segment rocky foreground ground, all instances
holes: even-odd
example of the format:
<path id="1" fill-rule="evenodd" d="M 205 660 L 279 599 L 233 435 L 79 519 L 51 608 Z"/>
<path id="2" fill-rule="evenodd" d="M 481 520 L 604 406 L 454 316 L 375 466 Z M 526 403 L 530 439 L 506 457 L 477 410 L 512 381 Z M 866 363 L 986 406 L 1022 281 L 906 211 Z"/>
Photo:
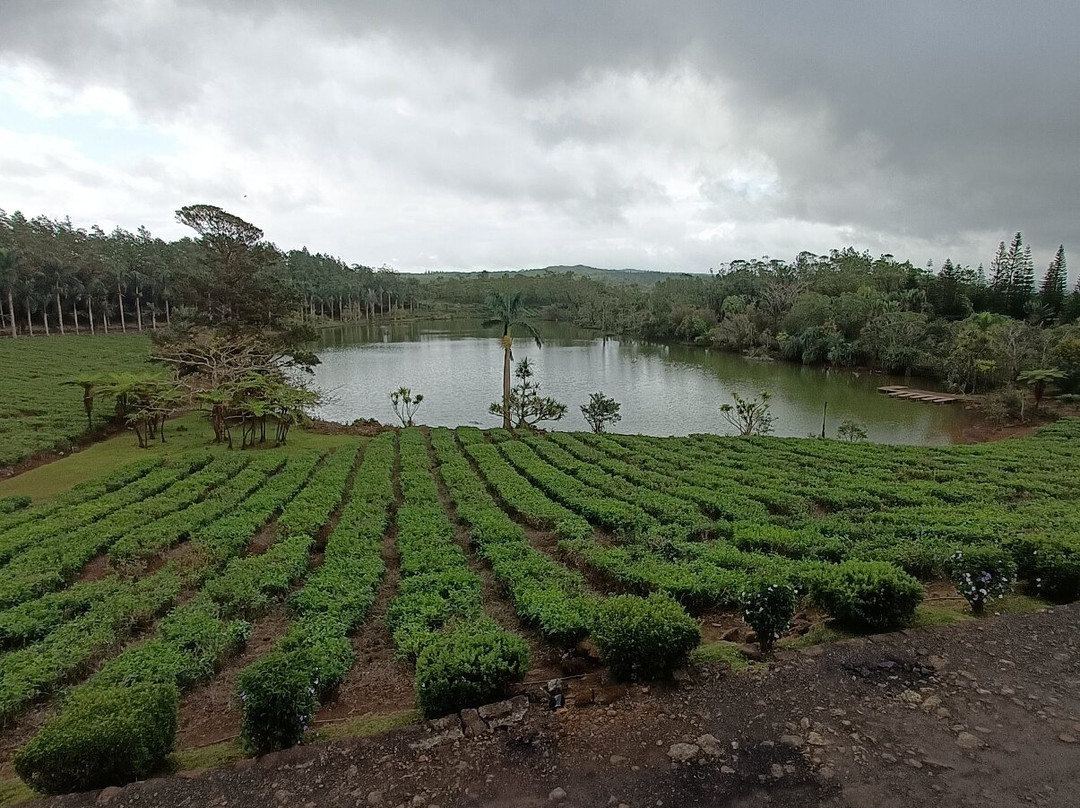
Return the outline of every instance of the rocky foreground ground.
<path id="1" fill-rule="evenodd" d="M 914 630 L 777 655 L 770 667 L 733 675 L 720 666 L 692 670 L 673 686 L 631 687 L 620 698 L 618 689 L 590 691 L 566 682 L 568 707 L 552 711 L 544 685 L 510 702 L 372 738 L 303 747 L 210 771 L 184 774 L 50 801 L 55 806 L 377 806 L 632 806 L 873 806 L 877 808 L 931 806 L 1079 806 L 1080 798 L 1080 606 L 938 628 Z"/>

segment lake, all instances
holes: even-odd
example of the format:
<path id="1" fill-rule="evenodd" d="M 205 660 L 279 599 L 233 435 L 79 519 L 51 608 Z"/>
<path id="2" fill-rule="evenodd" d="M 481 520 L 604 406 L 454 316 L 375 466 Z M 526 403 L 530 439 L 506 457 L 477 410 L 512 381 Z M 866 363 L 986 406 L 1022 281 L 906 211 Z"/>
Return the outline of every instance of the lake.
<path id="1" fill-rule="evenodd" d="M 893 399 L 877 392 L 876 388 L 891 383 L 938 390 L 931 382 L 847 371 L 829 371 L 779 362 L 758 361 L 710 349 L 599 337 L 595 333 L 562 323 L 540 322 L 543 349 L 519 336 L 514 345 L 514 360 L 530 357 L 543 392 L 568 405 L 568 413 L 560 422 L 543 422 L 542 427 L 575 431 L 588 429 L 579 408 L 598 389 L 621 403 L 622 419 L 612 431 L 663 436 L 708 432 L 729 435 L 733 430 L 720 418 L 719 405 L 732 401 L 732 390 L 748 397 L 768 388 L 777 436 L 820 434 L 823 404 L 828 401 L 827 434 L 833 438 L 840 423 L 848 418 L 862 425 L 872 441 L 930 445 L 958 442 L 968 418 L 960 405 L 932 405 Z M 314 383 L 327 397 L 317 417 L 345 423 L 364 417 L 396 423 L 388 392 L 403 386 L 425 395 L 415 422 L 435 426 L 501 426 L 501 418 L 487 414 L 488 405 L 501 397 L 502 352 L 494 330 L 480 329 L 478 320 L 420 321 L 396 323 L 351 323 L 322 330 L 316 350 L 322 362 L 315 370 Z"/>

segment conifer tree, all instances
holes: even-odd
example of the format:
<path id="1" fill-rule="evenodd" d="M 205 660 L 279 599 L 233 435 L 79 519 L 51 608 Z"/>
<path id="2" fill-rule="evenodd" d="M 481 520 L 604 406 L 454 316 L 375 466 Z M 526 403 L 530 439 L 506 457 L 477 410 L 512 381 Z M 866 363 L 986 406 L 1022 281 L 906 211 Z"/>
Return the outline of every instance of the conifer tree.
<path id="1" fill-rule="evenodd" d="M 1064 304 L 1067 287 L 1067 275 L 1065 254 L 1063 245 L 1060 245 L 1056 254 L 1050 263 L 1042 283 L 1039 294 L 1041 304 L 1055 317 L 1059 315 Z"/>

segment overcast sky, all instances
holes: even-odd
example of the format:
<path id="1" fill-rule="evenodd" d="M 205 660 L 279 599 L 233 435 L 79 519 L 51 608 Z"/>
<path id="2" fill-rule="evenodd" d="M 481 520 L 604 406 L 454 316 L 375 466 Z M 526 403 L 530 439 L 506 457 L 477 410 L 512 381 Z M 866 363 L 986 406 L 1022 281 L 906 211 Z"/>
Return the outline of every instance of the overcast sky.
<path id="1" fill-rule="evenodd" d="M 353 262 L 411 270 L 502 268 L 570 264 L 701 272 L 736 258 L 780 257 L 850 245 L 923 263 L 989 263 L 997 243 L 1022 229 L 1042 271 L 1059 242 L 1069 251 L 1074 278 L 1080 257 L 1080 3 L 990 0 L 909 2 L 597 2 L 552 0 L 356 1 L 0 0 L 0 208 L 133 229 L 141 223 L 167 239 L 186 234 L 172 216 L 181 204 L 214 203 L 257 224 L 283 249 L 306 245 Z"/>

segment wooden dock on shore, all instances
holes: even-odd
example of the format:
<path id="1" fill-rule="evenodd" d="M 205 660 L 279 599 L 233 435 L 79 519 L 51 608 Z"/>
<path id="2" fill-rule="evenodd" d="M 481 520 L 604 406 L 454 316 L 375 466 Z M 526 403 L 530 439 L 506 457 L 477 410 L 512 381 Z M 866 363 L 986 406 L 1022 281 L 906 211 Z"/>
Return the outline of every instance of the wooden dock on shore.
<path id="1" fill-rule="evenodd" d="M 953 395 L 915 389 L 900 385 L 878 387 L 878 391 L 891 397 L 936 404 L 949 404 L 964 400 L 964 395 Z"/>

